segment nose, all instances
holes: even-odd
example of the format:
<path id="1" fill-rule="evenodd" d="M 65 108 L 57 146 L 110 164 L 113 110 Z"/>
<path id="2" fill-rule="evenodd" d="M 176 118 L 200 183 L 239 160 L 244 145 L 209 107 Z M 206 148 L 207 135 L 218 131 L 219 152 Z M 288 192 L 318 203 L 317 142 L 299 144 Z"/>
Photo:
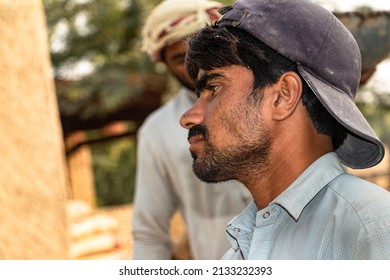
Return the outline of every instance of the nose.
<path id="1" fill-rule="evenodd" d="M 189 129 L 194 126 L 203 123 L 203 111 L 201 108 L 199 100 L 198 101 L 198 102 L 181 116 L 180 120 L 180 124 L 183 128 L 188 129 Z"/>

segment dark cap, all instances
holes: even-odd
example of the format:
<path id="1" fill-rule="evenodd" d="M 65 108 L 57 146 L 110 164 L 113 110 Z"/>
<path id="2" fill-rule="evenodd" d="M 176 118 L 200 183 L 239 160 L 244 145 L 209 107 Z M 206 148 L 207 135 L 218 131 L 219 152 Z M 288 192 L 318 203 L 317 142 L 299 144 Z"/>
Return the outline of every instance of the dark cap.
<path id="1" fill-rule="evenodd" d="M 348 135 L 342 146 L 336 150 L 343 164 L 352 168 L 367 168 L 377 164 L 384 158 L 384 146 L 353 101 L 359 85 L 361 72 L 361 56 L 359 48 L 353 36 L 349 31 L 331 12 L 308 0 L 237 0 L 234 5 L 222 11 L 223 15 L 217 26 L 232 26 L 248 32 L 278 52 L 296 63 L 300 74 L 324 106 L 339 123 L 348 130 Z"/>

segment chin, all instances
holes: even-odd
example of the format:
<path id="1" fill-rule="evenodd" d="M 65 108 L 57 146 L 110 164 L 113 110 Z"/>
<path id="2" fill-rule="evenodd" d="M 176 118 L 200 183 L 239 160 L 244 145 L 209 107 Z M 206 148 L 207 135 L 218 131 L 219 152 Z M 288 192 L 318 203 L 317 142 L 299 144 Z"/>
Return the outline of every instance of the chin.
<path id="1" fill-rule="evenodd" d="M 212 167 L 207 167 L 206 164 L 197 162 L 194 159 L 193 166 L 193 171 L 196 176 L 202 181 L 206 183 L 218 183 L 228 181 L 234 179 L 233 177 L 229 176 L 224 176 L 218 172 L 218 169 L 210 168 Z"/>
<path id="2" fill-rule="evenodd" d="M 192 158 L 194 162 L 197 160 L 198 156 L 196 153 L 191 151 L 190 153 Z"/>

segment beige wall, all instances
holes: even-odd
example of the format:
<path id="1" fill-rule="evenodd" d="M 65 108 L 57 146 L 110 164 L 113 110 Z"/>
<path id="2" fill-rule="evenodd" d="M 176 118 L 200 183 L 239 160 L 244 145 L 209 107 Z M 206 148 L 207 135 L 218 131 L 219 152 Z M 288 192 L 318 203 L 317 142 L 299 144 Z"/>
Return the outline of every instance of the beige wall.
<path id="1" fill-rule="evenodd" d="M 67 231 L 65 215 L 65 203 L 67 196 L 67 178 L 58 110 L 51 73 L 44 11 L 40 0 L 5 0 L 0 2 L 0 171 L 0 259 L 68 259 Z"/>

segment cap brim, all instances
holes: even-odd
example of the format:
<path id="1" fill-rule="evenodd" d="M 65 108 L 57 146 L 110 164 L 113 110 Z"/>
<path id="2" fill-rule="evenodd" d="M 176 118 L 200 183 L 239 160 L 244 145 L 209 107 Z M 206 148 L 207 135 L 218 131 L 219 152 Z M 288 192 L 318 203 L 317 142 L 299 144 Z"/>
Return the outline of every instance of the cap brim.
<path id="1" fill-rule="evenodd" d="M 354 169 L 359 169 L 371 167 L 377 164 L 383 159 L 385 151 L 384 146 L 378 138 L 373 130 L 352 99 L 344 93 L 321 80 L 298 64 L 298 70 L 307 83 L 324 106 L 339 123 L 348 130 L 348 135 L 343 144 L 336 151 L 343 164 Z"/>

